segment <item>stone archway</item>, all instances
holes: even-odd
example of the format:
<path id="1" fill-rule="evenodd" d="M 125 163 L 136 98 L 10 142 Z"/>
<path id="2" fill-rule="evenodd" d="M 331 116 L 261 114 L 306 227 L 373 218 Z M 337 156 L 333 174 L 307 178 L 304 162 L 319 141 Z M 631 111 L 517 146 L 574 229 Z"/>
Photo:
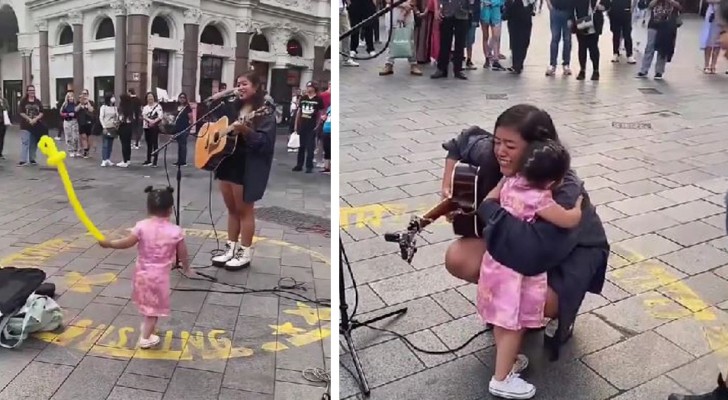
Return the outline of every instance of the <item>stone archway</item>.
<path id="1" fill-rule="evenodd" d="M 11 119 L 16 120 L 17 112 L 17 105 L 23 93 L 23 87 L 30 83 L 30 67 L 28 58 L 22 56 L 18 49 L 18 35 L 20 31 L 20 26 L 19 21 L 14 9 L 11 5 L 0 2 L 0 97 L 7 99 L 10 108 L 9 112 Z M 23 66 L 19 70 L 18 66 Z"/>

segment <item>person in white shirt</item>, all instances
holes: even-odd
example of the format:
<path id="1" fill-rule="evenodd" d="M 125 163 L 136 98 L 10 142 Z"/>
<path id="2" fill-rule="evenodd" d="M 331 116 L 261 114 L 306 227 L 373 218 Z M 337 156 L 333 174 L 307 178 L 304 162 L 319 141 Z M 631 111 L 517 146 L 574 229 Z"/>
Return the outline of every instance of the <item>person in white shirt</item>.
<path id="1" fill-rule="evenodd" d="M 157 167 L 158 158 L 158 154 L 151 154 L 158 149 L 159 124 L 162 120 L 163 115 L 163 111 L 161 106 L 158 102 L 156 94 L 153 92 L 148 92 L 145 97 L 146 103 L 142 110 L 143 128 L 147 151 L 146 160 L 142 165 L 147 166 Z"/>
<path id="2" fill-rule="evenodd" d="M 101 166 L 104 167 L 112 166 L 114 164 L 110 161 L 113 148 L 113 144 L 115 139 L 118 135 L 119 118 L 114 96 L 111 94 L 106 94 L 104 98 L 104 103 L 100 109 L 100 123 L 103 130 L 102 135 L 102 161 Z"/>

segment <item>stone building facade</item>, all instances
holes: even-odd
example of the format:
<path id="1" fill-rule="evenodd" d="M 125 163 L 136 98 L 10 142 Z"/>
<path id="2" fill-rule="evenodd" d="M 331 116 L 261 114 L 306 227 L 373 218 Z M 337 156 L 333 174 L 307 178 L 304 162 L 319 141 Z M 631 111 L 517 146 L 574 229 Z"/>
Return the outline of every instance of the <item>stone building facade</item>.
<path id="1" fill-rule="evenodd" d="M 308 79 L 323 82 L 330 80 L 330 0 L 64 0 L 0 0 L 0 82 L 2 93 L 11 102 L 27 84 L 34 84 L 45 106 L 53 108 L 61 101 L 67 88 L 87 88 L 97 100 L 109 91 L 118 94 L 133 88 L 139 94 L 158 88 L 164 89 L 173 100 L 184 91 L 191 100 L 199 101 L 213 93 L 221 81 L 231 86 L 236 75 L 251 68 L 260 73 L 271 95 L 278 101 L 285 102 L 290 100 L 291 87 L 302 87 Z"/>

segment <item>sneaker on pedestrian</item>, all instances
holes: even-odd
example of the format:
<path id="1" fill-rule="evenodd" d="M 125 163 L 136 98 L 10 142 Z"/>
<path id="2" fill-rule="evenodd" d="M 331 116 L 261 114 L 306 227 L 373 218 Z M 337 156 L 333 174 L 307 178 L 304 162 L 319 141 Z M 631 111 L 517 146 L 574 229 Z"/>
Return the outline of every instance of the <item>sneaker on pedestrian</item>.
<path id="1" fill-rule="evenodd" d="M 30 163 L 30 165 L 34 166 L 38 164 L 35 160 L 31 160 Z"/>
<path id="2" fill-rule="evenodd" d="M 572 70 L 571 72 L 570 66 L 566 65 L 564 65 L 563 68 L 563 75 L 566 76 L 571 76 L 572 74 Z"/>
<path id="3" fill-rule="evenodd" d="M 18 167 L 22 167 L 27 165 L 27 162 L 21 161 L 17 163 L 17 165 Z"/>
<path id="4" fill-rule="evenodd" d="M 497 60 L 492 63 L 491 70 L 496 71 L 505 71 L 506 69 L 501 65 L 499 61 L 498 62 Z"/>
<path id="5" fill-rule="evenodd" d="M 149 338 L 147 339 L 140 338 L 139 343 L 139 347 L 143 349 L 148 349 L 153 347 L 159 344 L 160 342 L 160 337 L 156 335 L 152 334 L 151 334 Z"/>
<path id="6" fill-rule="evenodd" d="M 349 58 L 343 61 L 343 66 L 348 67 L 358 67 L 359 65 L 360 64 L 354 61 L 354 60 Z"/>
<path id="7" fill-rule="evenodd" d="M 467 59 L 465 65 L 465 69 L 468 70 L 476 70 L 477 68 L 474 64 L 471 59 Z"/>
<path id="8" fill-rule="evenodd" d="M 534 397 L 536 392 L 535 386 L 520 378 L 519 374 L 511 373 L 502 381 L 496 380 L 494 376 L 491 379 L 489 385 L 489 392 L 495 396 L 507 399 L 530 399 Z"/>
<path id="9" fill-rule="evenodd" d="M 109 160 L 103 160 L 101 163 L 101 167 L 108 167 L 113 165 L 113 163 Z"/>
<path id="10" fill-rule="evenodd" d="M 379 76 L 386 76 L 391 75 L 394 73 L 393 69 L 393 65 L 390 63 L 386 63 L 382 69 L 379 73 Z"/>
<path id="11" fill-rule="evenodd" d="M 128 168 L 130 164 L 130 162 L 126 162 L 122 161 L 122 162 L 116 164 L 117 167 L 124 168 Z"/>
<path id="12" fill-rule="evenodd" d="M 375 51 L 370 51 L 369 54 L 370 57 L 375 57 L 377 54 L 377 52 Z"/>
<path id="13" fill-rule="evenodd" d="M 228 240 L 226 243 L 225 248 L 223 253 L 219 255 L 212 258 L 213 265 L 218 266 L 223 266 L 235 256 L 238 249 L 238 243 Z"/>
<path id="14" fill-rule="evenodd" d="M 0 156 L 0 160 L 5 160 L 6 159 L 1 153 Z"/>
<path id="15" fill-rule="evenodd" d="M 422 76 L 423 74 L 422 70 L 420 68 L 417 64 L 412 64 L 410 68 L 410 74 L 416 76 Z"/>
<path id="16" fill-rule="evenodd" d="M 654 75 L 654 79 L 657 80 L 662 80 L 663 78 L 663 74 L 661 73 L 657 73 Z"/>
<path id="17" fill-rule="evenodd" d="M 620 59 L 620 55 L 618 54 L 614 54 L 611 61 L 613 63 L 619 63 Z"/>
<path id="18" fill-rule="evenodd" d="M 299 172 L 303 170 L 304 169 L 300 166 L 296 166 L 292 168 L 292 171 L 295 172 Z"/>
<path id="19" fill-rule="evenodd" d="M 142 166 L 150 166 L 152 163 L 150 161 L 146 161 L 142 163 Z"/>
<path id="20" fill-rule="evenodd" d="M 636 59 L 633 57 L 635 56 L 629 56 L 627 59 L 627 63 L 632 65 L 637 63 Z"/>
<path id="21" fill-rule="evenodd" d="M 245 247 L 241 245 L 235 253 L 234 257 L 225 263 L 225 269 L 231 271 L 235 271 L 240 270 L 249 266 L 252 258 L 251 248 Z"/>
<path id="22" fill-rule="evenodd" d="M 555 66 L 552 66 L 548 67 L 545 73 L 545 76 L 554 76 L 555 74 L 556 67 Z"/>
<path id="23" fill-rule="evenodd" d="M 357 52 L 352 50 L 352 51 L 349 52 L 350 57 L 352 58 L 356 57 L 357 53 Z"/>
<path id="24" fill-rule="evenodd" d="M 647 76 L 647 72 L 643 72 L 642 71 L 638 72 L 636 77 L 639 78 L 646 78 Z"/>

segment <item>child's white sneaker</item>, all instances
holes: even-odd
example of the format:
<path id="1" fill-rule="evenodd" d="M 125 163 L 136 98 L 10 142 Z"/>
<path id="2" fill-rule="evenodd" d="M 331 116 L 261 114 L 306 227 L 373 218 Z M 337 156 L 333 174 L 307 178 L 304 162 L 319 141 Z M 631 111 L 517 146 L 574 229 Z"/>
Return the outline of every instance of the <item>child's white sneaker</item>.
<path id="1" fill-rule="evenodd" d="M 489 386 L 489 392 L 495 396 L 507 399 L 530 399 L 534 397 L 536 392 L 535 386 L 525 381 L 518 374 L 510 373 L 503 381 L 499 381 L 492 377 Z"/>
<path id="2" fill-rule="evenodd" d="M 144 349 L 148 349 L 155 346 L 159 344 L 160 340 L 160 337 L 156 335 L 152 334 L 151 334 L 149 338 L 147 339 L 140 338 L 139 343 L 140 348 Z"/>

